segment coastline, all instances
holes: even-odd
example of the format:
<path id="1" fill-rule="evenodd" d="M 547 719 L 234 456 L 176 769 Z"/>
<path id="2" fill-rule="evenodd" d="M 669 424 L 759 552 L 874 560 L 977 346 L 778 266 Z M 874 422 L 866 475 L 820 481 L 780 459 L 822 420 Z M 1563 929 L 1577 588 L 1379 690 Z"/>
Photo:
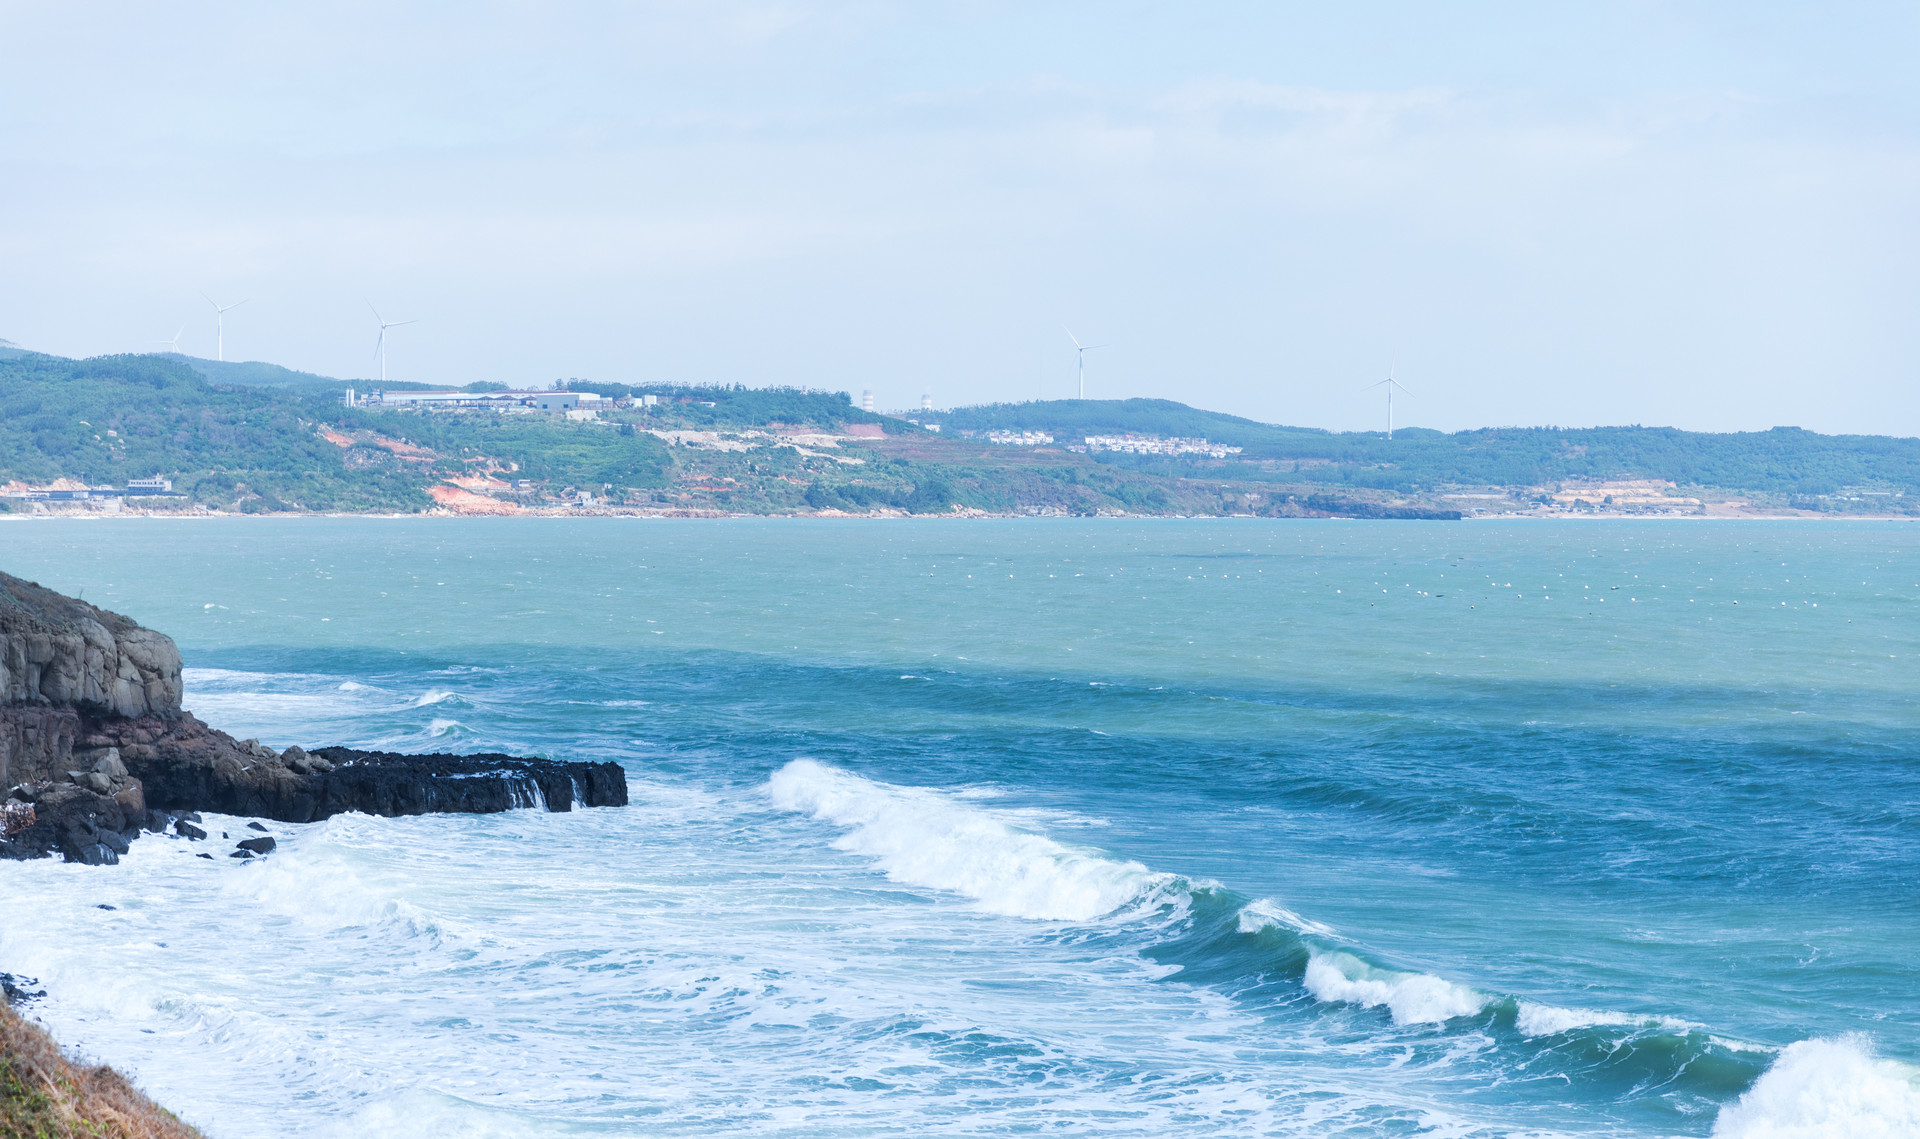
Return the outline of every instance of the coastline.
<path id="1" fill-rule="evenodd" d="M 64 1139 L 69 1136 L 98 1136 L 116 1139 L 203 1139 L 201 1132 L 155 1102 L 111 1066 L 87 1064 L 68 1053 L 43 1026 L 14 1008 L 11 993 L 0 1004 L 0 1134 Z"/>
<path id="2" fill-rule="evenodd" d="M 1109 513 L 1083 514 L 1039 514 L 958 510 L 947 513 L 913 513 L 895 510 L 879 510 L 862 513 L 835 511 L 763 513 L 676 509 L 555 508 L 525 508 L 511 513 L 485 512 L 466 513 L 439 509 L 414 513 L 380 513 L 283 511 L 267 513 L 189 512 L 123 510 L 110 512 L 80 510 L 24 514 L 0 514 L 0 523 L 66 520 L 164 519 L 179 520 L 342 519 L 395 520 L 505 518 L 554 519 L 586 519 L 593 518 L 711 520 L 765 519 L 796 520 L 894 520 L 939 521 L 964 520 L 1081 521 L 1110 520 L 1339 522 L 1344 521 L 1400 522 L 1585 521 L 1641 521 L 1736 522 L 1756 521 L 1861 522 L 1920 522 L 1920 515 L 1884 514 L 1835 514 L 1807 511 L 1690 514 L 1672 513 L 1610 513 L 1591 511 L 1465 513 L 1458 519 L 1367 518 L 1342 515 L 1158 514 Z"/>

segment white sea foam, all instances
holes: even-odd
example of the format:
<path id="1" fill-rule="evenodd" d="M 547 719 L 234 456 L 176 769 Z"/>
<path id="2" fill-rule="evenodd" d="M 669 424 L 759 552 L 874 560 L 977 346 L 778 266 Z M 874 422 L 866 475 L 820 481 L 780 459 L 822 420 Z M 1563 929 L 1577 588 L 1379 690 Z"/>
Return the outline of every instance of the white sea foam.
<path id="1" fill-rule="evenodd" d="M 421 695 L 411 702 L 410 707 L 423 707 L 452 700 L 459 699 L 459 693 L 450 690 L 438 689 L 431 689 Z"/>
<path id="2" fill-rule="evenodd" d="M 1863 1040 L 1850 1037 L 1837 1040 L 1812 1039 L 1789 1045 L 1747 1093 L 1719 1113 L 1713 1132 L 1714 1139 L 1890 1139 L 1920 1136 L 1920 1088 L 1914 1067 L 1873 1057 Z"/>
<path id="3" fill-rule="evenodd" d="M 792 761 L 772 776 L 767 789 L 775 804 L 849 829 L 833 846 L 869 857 L 894 881 L 954 892 L 977 900 L 983 909 L 1003 915 L 1037 919 L 1083 921 L 1105 915 L 1145 898 L 1178 880 L 1134 862 L 1116 860 L 1067 846 L 1012 824 L 1006 815 L 963 804 L 937 792 L 884 784 L 807 759 Z"/>
<path id="4" fill-rule="evenodd" d="M 443 736 L 457 731 L 464 730 L 464 726 L 459 721 L 450 719 L 432 719 L 429 724 L 427 730 L 429 735 L 435 737 Z"/>
<path id="5" fill-rule="evenodd" d="M 1490 1002 L 1485 994 L 1427 974 L 1387 970 L 1370 965 L 1347 953 L 1313 954 L 1306 969 L 1304 983 L 1310 994 L 1320 1001 L 1353 1003 L 1367 1007 L 1387 1006 L 1396 1024 L 1437 1023 L 1478 1012 Z"/>
<path id="6" fill-rule="evenodd" d="M 1336 936 L 1337 932 L 1333 927 L 1308 919 L 1289 909 L 1269 899 L 1257 899 L 1243 908 L 1239 913 L 1238 922 L 1240 932 L 1250 934 L 1272 927 L 1284 927 L 1298 932 L 1323 936 Z"/>
<path id="7" fill-rule="evenodd" d="M 1529 1037 L 1554 1035 L 1587 1027 L 1606 1026 L 1629 1026 L 1653 1028 L 1674 1032 L 1688 1032 L 1700 1026 L 1677 1018 L 1629 1014 L 1609 1011 L 1569 1008 L 1524 1001 L 1517 1005 L 1516 1028 Z"/>

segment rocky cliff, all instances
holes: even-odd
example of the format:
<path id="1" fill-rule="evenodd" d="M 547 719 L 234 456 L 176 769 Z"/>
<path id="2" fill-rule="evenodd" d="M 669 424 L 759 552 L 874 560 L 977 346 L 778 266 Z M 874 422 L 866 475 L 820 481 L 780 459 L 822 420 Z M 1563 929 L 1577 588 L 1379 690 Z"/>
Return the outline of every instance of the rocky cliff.
<path id="1" fill-rule="evenodd" d="M 181 657 L 171 639 L 121 616 L 0 572 L 0 787 L 9 789 L 0 809 L 0 857 L 31 857 L 58 851 L 71 861 L 113 863 L 142 830 L 177 825 L 177 813 L 205 810 L 305 823 L 349 810 L 390 816 L 431 812 L 486 812 L 533 806 L 562 811 L 582 806 L 620 806 L 627 802 L 624 772 L 617 764 L 570 763 L 505 756 L 405 756 L 340 748 L 279 751 L 211 728 L 181 709 Z"/>

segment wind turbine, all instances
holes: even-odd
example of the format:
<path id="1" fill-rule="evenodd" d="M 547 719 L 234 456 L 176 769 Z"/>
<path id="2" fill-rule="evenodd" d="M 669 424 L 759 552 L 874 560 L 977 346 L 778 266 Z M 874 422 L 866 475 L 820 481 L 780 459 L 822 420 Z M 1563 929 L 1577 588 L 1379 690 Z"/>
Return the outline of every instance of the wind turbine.
<path id="1" fill-rule="evenodd" d="M 156 340 L 154 343 L 158 345 L 164 345 L 168 347 L 170 353 L 175 354 L 179 354 L 178 341 L 184 332 L 184 325 L 176 333 L 175 337 L 170 339 Z"/>
<path id="2" fill-rule="evenodd" d="M 1109 346 L 1105 344 L 1081 345 L 1069 329 L 1065 329 L 1070 339 L 1074 344 L 1077 350 L 1077 364 L 1078 398 L 1085 399 L 1084 378 L 1084 352 Z"/>
<path id="3" fill-rule="evenodd" d="M 1392 376 L 1394 369 L 1390 364 L 1389 376 L 1385 379 L 1369 386 L 1369 389 L 1385 386 L 1387 390 L 1387 406 L 1388 418 L 1387 439 L 1391 441 L 1393 434 L 1393 418 L 1392 405 L 1394 388 L 1399 388 L 1403 393 L 1412 394 Z"/>
<path id="4" fill-rule="evenodd" d="M 247 303 L 250 298 L 234 304 L 222 307 L 203 292 L 200 294 L 216 309 L 217 319 L 217 360 L 224 361 L 223 321 L 224 313 Z"/>
<path id="5" fill-rule="evenodd" d="M 368 300 L 369 307 L 380 326 L 380 330 L 376 345 L 376 355 L 380 362 L 381 371 L 380 378 L 383 385 L 386 380 L 386 362 L 384 348 L 384 341 L 385 333 L 389 328 L 401 326 L 417 322 L 417 319 L 395 322 L 386 322 Z"/>

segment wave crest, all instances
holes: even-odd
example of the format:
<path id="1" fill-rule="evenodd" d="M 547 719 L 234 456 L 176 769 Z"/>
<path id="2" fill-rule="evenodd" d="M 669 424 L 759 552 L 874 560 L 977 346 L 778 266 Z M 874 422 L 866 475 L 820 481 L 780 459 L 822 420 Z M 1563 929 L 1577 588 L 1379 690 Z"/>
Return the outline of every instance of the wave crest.
<path id="1" fill-rule="evenodd" d="M 1372 966 L 1352 955 L 1344 953 L 1313 954 L 1306 967 L 1304 985 L 1312 996 L 1323 1002 L 1347 1002 L 1365 1007 L 1387 1006 L 1396 1024 L 1437 1023 L 1480 1012 L 1492 999 L 1472 989 L 1426 974 L 1395 971 Z"/>
<path id="2" fill-rule="evenodd" d="M 1856 1139 L 1890 1139 L 1920 1135 L 1920 1085 L 1916 1085 L 1914 1068 L 1897 1062 L 1874 1058 L 1863 1039 L 1851 1037 L 1837 1040 L 1814 1039 L 1791 1043 L 1741 1099 L 1721 1110 L 1712 1133 L 1715 1139 L 1824 1139 L 1838 1135 Z"/>
<path id="3" fill-rule="evenodd" d="M 954 892 L 976 900 L 984 910 L 1007 916 L 1047 920 L 1087 921 L 1148 899 L 1179 880 L 1135 862 L 1116 860 L 1073 848 L 1014 825 L 1001 814 L 966 805 L 940 793 L 877 782 L 809 759 L 790 761 L 769 779 L 768 792 L 776 806 L 849 829 L 833 846 L 869 857 L 895 882 Z"/>

